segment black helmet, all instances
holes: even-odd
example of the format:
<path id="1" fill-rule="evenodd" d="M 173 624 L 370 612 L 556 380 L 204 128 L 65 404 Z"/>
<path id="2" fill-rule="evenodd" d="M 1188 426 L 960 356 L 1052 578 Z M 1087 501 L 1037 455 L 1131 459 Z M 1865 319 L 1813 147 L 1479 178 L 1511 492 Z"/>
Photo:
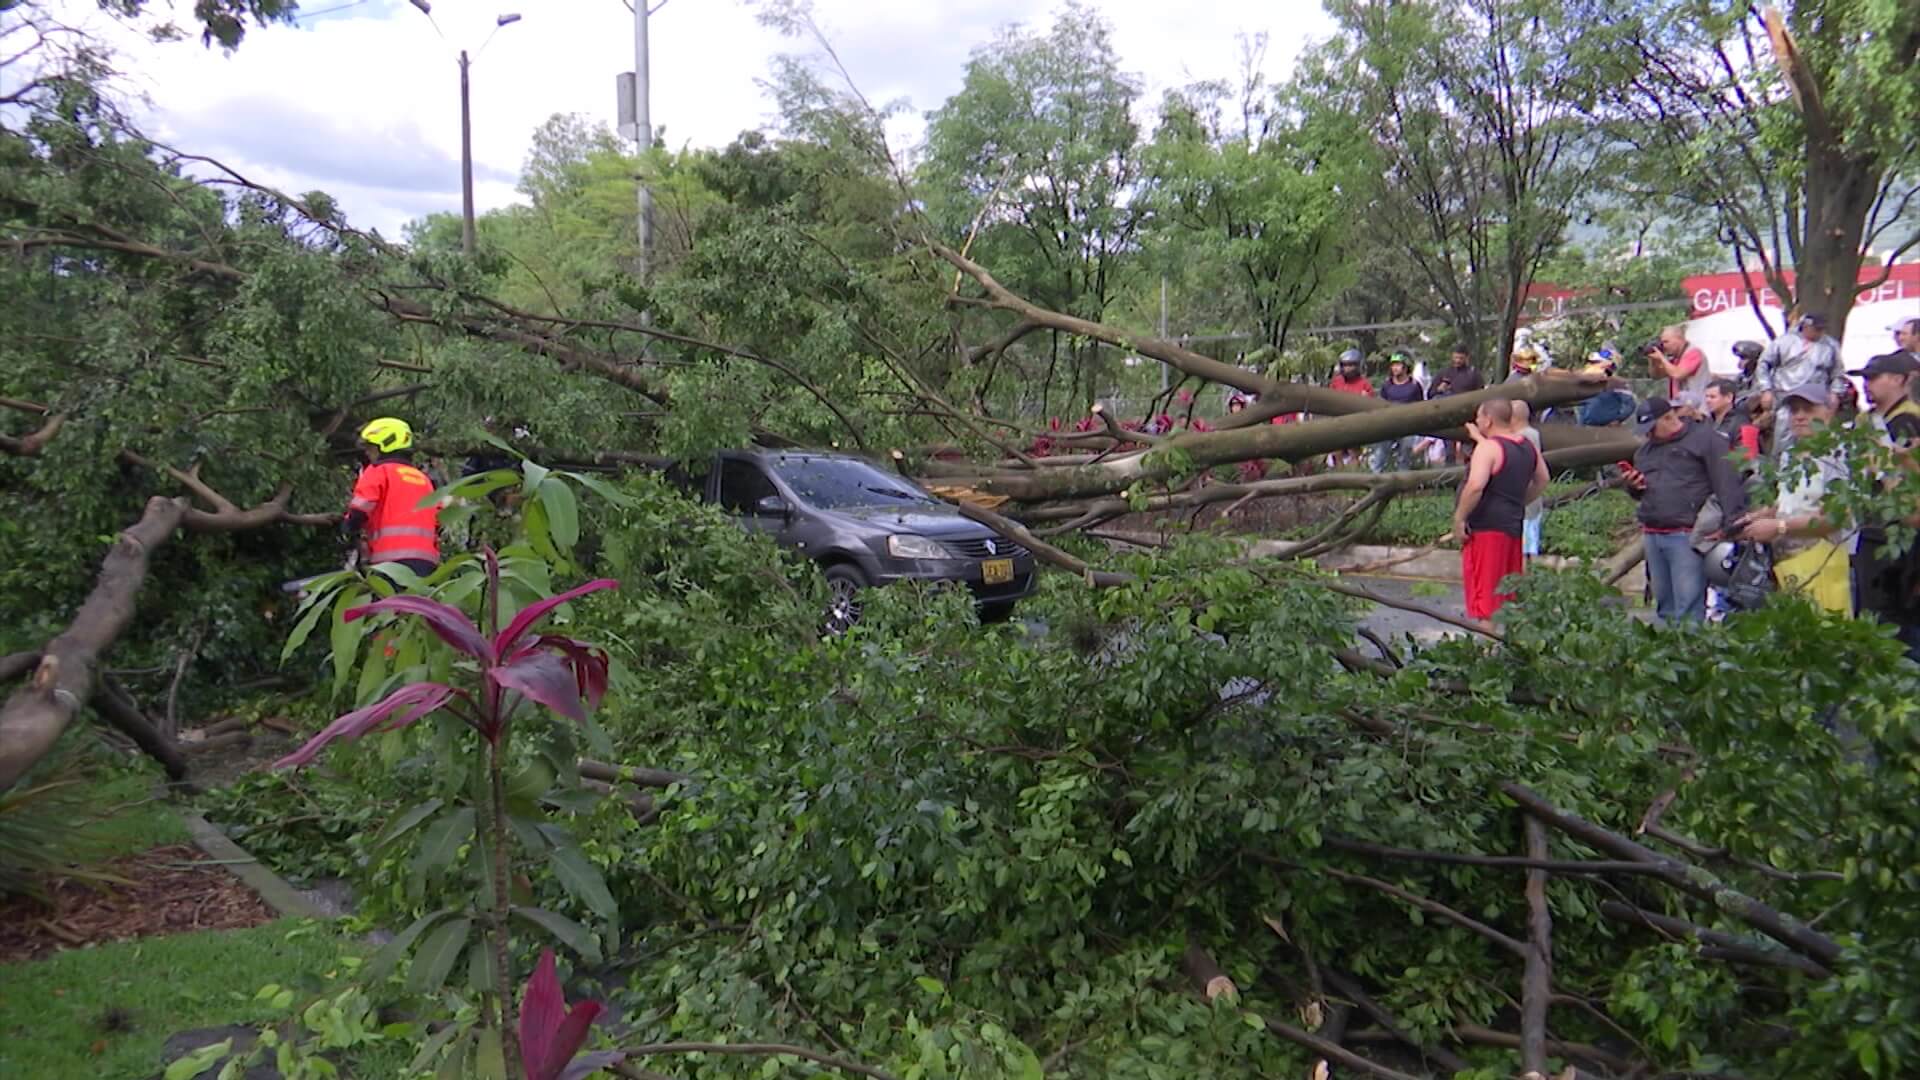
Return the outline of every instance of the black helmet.
<path id="1" fill-rule="evenodd" d="M 1342 365 L 1360 365 L 1364 357 L 1362 352 L 1356 348 L 1349 348 L 1341 353 L 1338 362 Z"/>
<path id="2" fill-rule="evenodd" d="M 1722 541 L 1709 549 L 1704 558 L 1704 576 L 1706 584 L 1716 588 L 1725 589 L 1731 583 L 1734 571 L 1738 565 L 1742 554 L 1741 545 L 1732 541 Z"/>
<path id="3" fill-rule="evenodd" d="M 1744 340 L 1735 343 L 1732 347 L 1732 351 L 1743 360 L 1753 361 L 1758 359 L 1762 354 L 1764 349 L 1760 343 L 1748 340 Z"/>

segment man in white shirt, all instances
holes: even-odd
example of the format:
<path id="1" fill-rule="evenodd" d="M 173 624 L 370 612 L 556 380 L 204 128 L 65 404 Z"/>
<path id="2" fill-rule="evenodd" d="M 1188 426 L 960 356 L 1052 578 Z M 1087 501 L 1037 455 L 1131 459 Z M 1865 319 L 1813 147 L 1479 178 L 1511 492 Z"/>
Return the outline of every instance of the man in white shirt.
<path id="1" fill-rule="evenodd" d="M 1754 388 L 1761 393 L 1764 406 L 1775 413 L 1773 451 L 1779 452 L 1791 444 L 1793 438 L 1789 414 L 1784 401 L 1777 396 L 1787 390 L 1816 384 L 1827 386 L 1836 403 L 1849 386 L 1837 341 L 1826 334 L 1826 318 L 1817 312 L 1801 316 L 1794 333 L 1775 338 L 1763 353 L 1756 371 Z"/>

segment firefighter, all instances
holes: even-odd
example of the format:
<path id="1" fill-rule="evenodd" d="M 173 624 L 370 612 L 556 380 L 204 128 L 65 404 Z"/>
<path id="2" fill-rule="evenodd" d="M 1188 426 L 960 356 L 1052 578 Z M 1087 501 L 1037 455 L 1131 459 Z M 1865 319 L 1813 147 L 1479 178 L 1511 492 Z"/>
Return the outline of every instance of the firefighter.
<path id="1" fill-rule="evenodd" d="M 359 433 L 369 465 L 360 472 L 342 523 L 343 532 L 358 538 L 364 557 L 374 563 L 398 563 L 419 577 L 431 573 L 440 561 L 437 530 L 440 502 L 431 498 L 436 487 L 426 474 L 413 464 L 411 427 L 403 420 L 384 416 L 368 422 Z"/>

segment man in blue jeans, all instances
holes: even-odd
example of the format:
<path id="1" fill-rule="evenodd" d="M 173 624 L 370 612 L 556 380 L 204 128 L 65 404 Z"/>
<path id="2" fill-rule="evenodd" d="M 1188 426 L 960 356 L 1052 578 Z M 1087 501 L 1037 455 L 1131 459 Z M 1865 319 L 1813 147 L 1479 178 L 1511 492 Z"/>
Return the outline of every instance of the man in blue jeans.
<path id="1" fill-rule="evenodd" d="M 1729 449 L 1708 425 L 1677 410 L 1666 398 L 1654 397 L 1643 402 L 1636 416 L 1637 428 L 1646 438 L 1625 469 L 1628 493 L 1639 502 L 1636 515 L 1643 532 L 1646 567 L 1654 595 L 1656 615 L 1662 623 L 1704 618 L 1706 585 L 1703 558 L 1692 547 L 1691 535 L 1697 516 L 1709 497 L 1718 498 L 1723 520 L 1731 525 L 1747 512 L 1746 494 L 1728 458 Z"/>

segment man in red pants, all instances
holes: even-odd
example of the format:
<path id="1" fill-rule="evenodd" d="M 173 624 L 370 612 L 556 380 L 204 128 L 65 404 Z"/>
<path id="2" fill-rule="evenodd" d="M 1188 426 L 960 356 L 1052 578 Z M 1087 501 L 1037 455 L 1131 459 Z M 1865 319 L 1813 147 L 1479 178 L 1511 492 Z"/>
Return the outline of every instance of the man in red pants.
<path id="1" fill-rule="evenodd" d="M 1462 578 L 1467 617 L 1486 623 L 1513 594 L 1497 592 L 1502 579 L 1524 571 L 1523 534 L 1526 506 L 1546 489 L 1549 474 L 1542 455 L 1519 433 L 1512 401 L 1501 399 L 1483 403 L 1468 430 L 1476 443 L 1454 515 L 1452 532 L 1444 539 L 1459 538 L 1462 543 Z"/>

